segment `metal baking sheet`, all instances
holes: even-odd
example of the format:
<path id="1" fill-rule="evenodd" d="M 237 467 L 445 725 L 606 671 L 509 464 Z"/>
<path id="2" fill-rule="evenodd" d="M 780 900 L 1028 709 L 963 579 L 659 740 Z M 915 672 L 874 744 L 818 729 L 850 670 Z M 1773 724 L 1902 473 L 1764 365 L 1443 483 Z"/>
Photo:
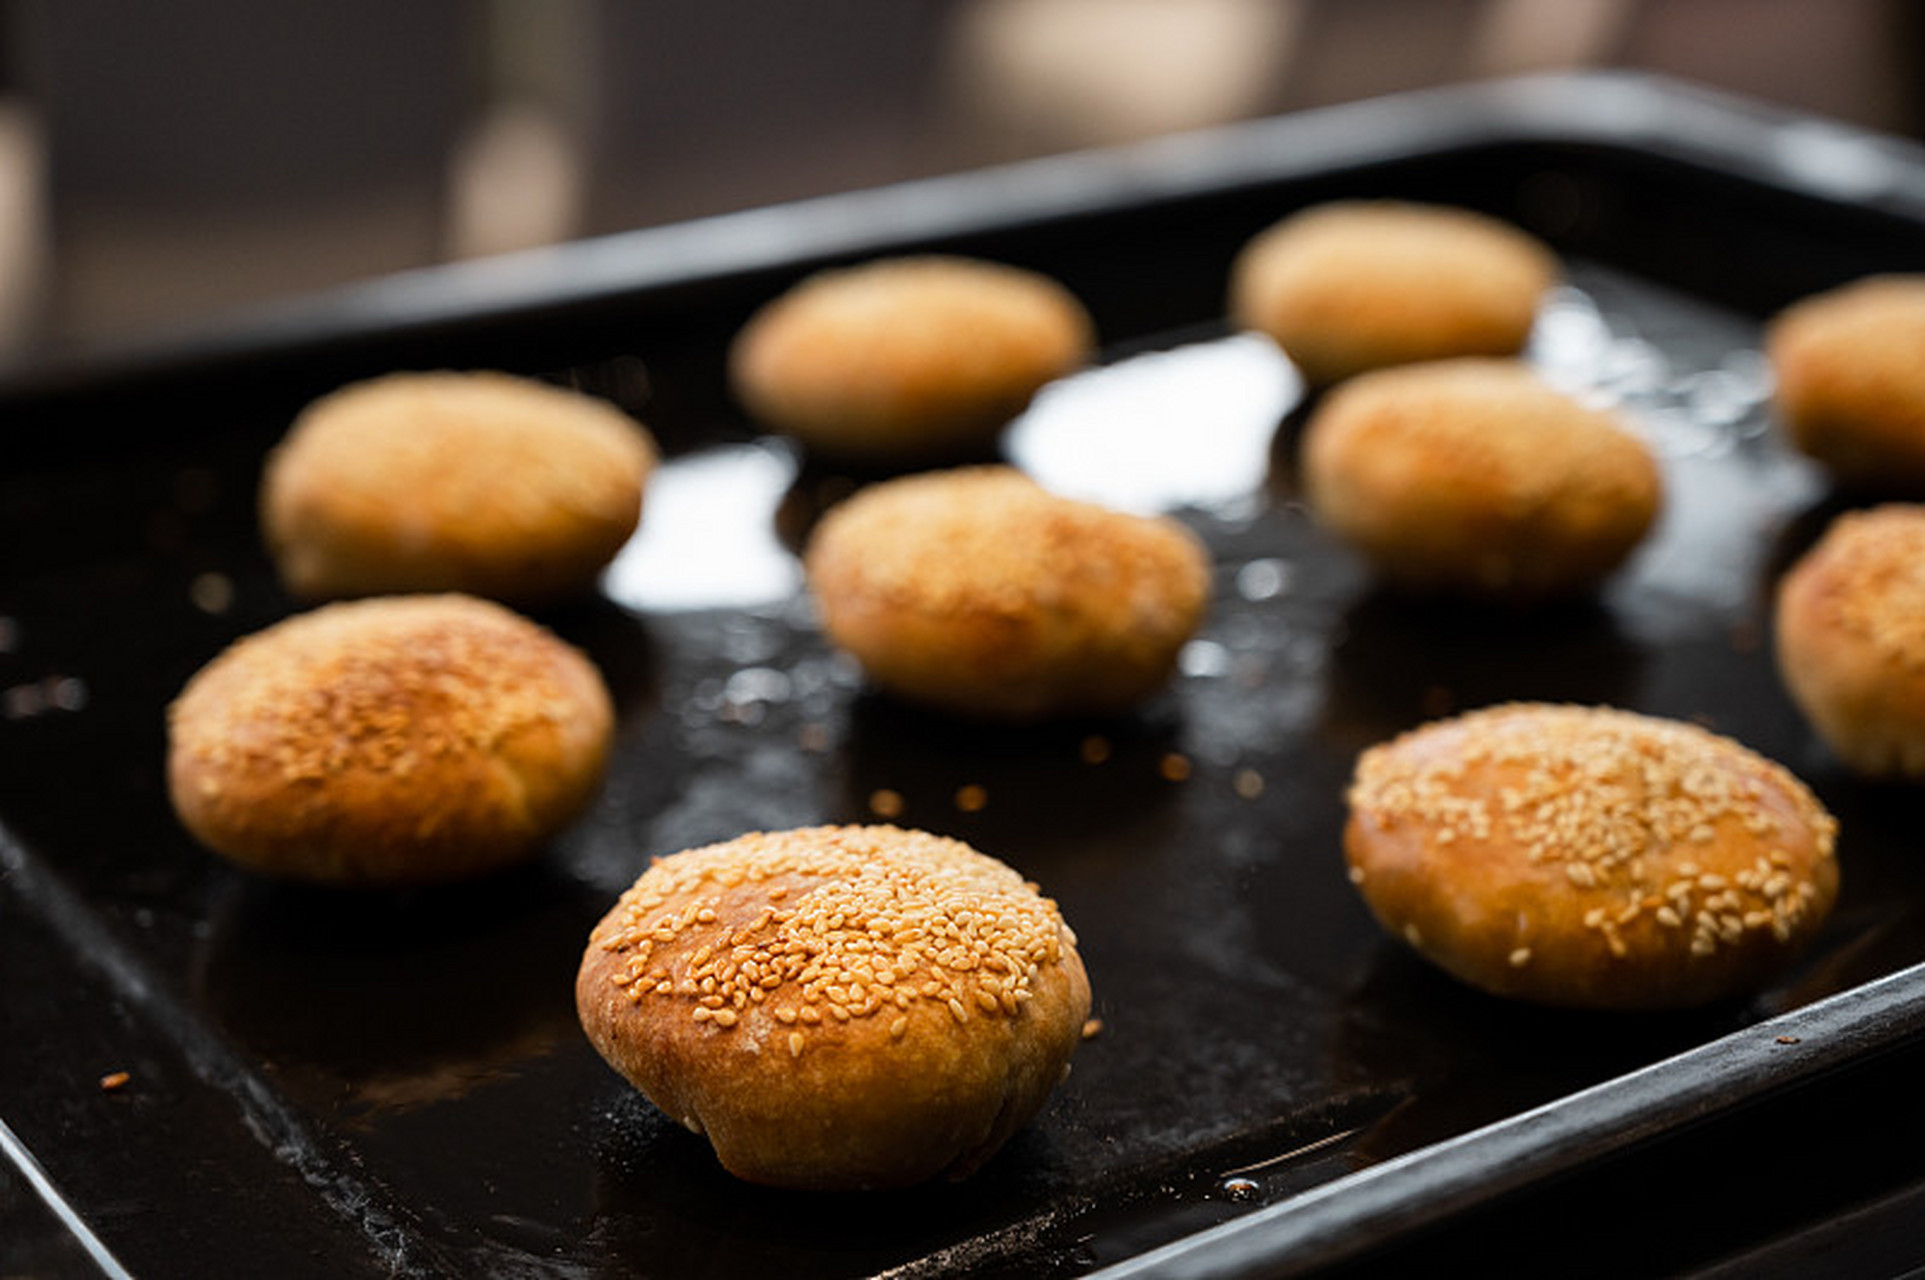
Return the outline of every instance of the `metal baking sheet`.
<path id="1" fill-rule="evenodd" d="M 1925 269 L 1925 164 L 1901 145 L 1647 81 L 1609 77 L 1526 81 L 1374 102 L 1178 140 L 642 232 L 535 257 L 403 277 L 260 315 L 253 322 L 17 376 L 0 388 L 0 870 L 0 1197 L 48 1268 L 197 1275 L 213 1261 L 280 1275 L 852 1276 L 1280 1273 L 1341 1260 L 1917 1040 L 1925 1021 L 1925 866 L 1906 845 L 1913 792 L 1852 781 L 1808 733 L 1772 674 L 1767 604 L 1774 577 L 1843 502 L 1773 438 L 1757 347 L 1762 319 L 1793 298 L 1872 270 Z M 174 823 L 162 788 L 163 708 L 189 674 L 233 639 L 290 613 L 258 543 L 253 497 L 262 455 L 304 400 L 354 375 L 438 366 L 511 368 L 588 388 L 634 408 L 670 452 L 641 535 L 610 573 L 604 598 L 541 617 L 599 661 L 621 708 L 617 753 L 600 803 L 532 866 L 472 886 L 398 894 L 341 894 L 265 883 L 208 857 Z M 879 789 L 902 796 L 901 821 L 963 837 L 1041 882 L 1080 934 L 1102 1026 L 1040 1118 L 972 1181 L 875 1196 L 794 1195 L 740 1186 L 602 1065 L 575 1026 L 571 981 L 588 928 L 651 856 L 760 827 L 866 820 Z M 1051 271 L 1090 303 L 1106 342 L 1102 366 L 1048 391 L 1007 437 L 1008 455 L 1052 484 L 1131 506 L 1174 506 L 1214 550 L 1217 599 L 1170 692 L 1122 719 L 1015 730 L 965 725 L 876 698 L 816 634 L 793 558 L 815 512 L 864 478 L 826 472 L 758 434 L 726 397 L 721 352 L 748 310 L 815 266 L 920 247 L 979 253 Z M 1806 962 L 1753 1001 L 1687 1014 L 1605 1018 L 1502 1004 L 1453 985 L 1380 935 L 1341 874 L 1342 790 L 1358 750 L 1427 717 L 1511 697 L 1603 702 L 1706 722 L 1793 767 L 1842 818 L 1843 902 Z M 1463 203 L 1514 220 L 1554 242 L 1571 267 L 1533 346 L 1547 370 L 1622 403 L 1663 456 L 1671 503 L 1654 541 L 1596 599 L 1528 614 L 1422 604 L 1383 594 L 1295 501 L 1292 457 L 1303 406 L 1288 366 L 1220 321 L 1228 261 L 1250 234 L 1296 206 L 1344 195 Z"/>

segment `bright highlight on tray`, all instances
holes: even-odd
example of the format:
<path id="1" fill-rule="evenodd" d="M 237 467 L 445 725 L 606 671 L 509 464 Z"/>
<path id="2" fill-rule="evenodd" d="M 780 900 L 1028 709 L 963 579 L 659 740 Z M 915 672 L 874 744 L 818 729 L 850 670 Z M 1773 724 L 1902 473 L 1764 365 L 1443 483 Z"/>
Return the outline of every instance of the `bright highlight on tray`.
<path id="1" fill-rule="evenodd" d="M 657 860 L 592 931 L 575 988 L 582 1027 L 605 1059 L 669 1116 L 708 1138 L 725 1169 L 750 1182 L 810 1189 L 887 1188 L 971 1174 L 1033 1116 L 1067 1072 L 1090 1011 L 1090 990 L 1073 936 L 1055 906 L 1006 865 L 955 840 L 888 826 L 845 826 L 753 834 Z"/>
<path id="2" fill-rule="evenodd" d="M 1696 1006 L 1754 991 L 1793 959 L 1823 923 L 1837 897 L 1836 823 L 1801 782 L 1780 766 L 1695 725 L 1606 708 L 1510 703 L 1425 725 L 1361 755 L 1348 796 L 1351 814 L 1343 840 L 1351 879 L 1386 930 L 1456 977 L 1493 994 L 1552 1005 L 1601 1009 L 1642 1010 Z"/>

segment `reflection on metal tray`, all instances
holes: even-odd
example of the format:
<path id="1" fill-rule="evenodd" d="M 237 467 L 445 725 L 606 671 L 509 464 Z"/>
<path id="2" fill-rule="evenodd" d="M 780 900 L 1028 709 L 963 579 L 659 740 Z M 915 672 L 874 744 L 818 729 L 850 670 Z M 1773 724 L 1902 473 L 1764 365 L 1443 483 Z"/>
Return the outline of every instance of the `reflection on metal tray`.
<path id="1" fill-rule="evenodd" d="M 1776 685 L 1765 622 L 1771 581 L 1836 505 L 1815 472 L 1772 439 L 1759 321 L 1788 300 L 1869 270 L 1925 267 L 1919 163 L 1901 150 L 1638 81 L 1537 81 L 1364 105 L 1191 139 L 621 237 L 545 260 L 432 273 L 340 295 L 235 330 L 16 381 L 0 393 L 18 460 L 0 480 L 0 752 L 1 1118 L 81 1228 L 136 1275 L 200 1271 L 212 1257 L 283 1275 L 739 1275 L 1230 1273 L 1328 1263 L 1916 1038 L 1925 1021 L 1925 869 L 1906 846 L 1908 795 L 1853 783 L 1822 752 Z M 643 533 L 609 574 L 607 599 L 543 618 L 603 665 L 622 715 L 616 758 L 600 804 L 535 865 L 478 885 L 399 895 L 346 895 L 258 882 L 203 855 L 171 819 L 161 782 L 162 709 L 189 673 L 232 639 L 287 614 L 252 525 L 257 467 L 296 405 L 347 376 L 426 365 L 498 366 L 567 379 L 634 406 L 670 449 Z M 1103 1025 L 1041 1117 L 971 1182 L 871 1197 L 796 1196 L 739 1185 L 604 1067 L 574 1026 L 571 980 L 588 927 L 649 856 L 758 828 L 861 819 L 879 788 L 903 797 L 902 821 L 961 836 L 1041 882 L 1080 933 Z M 1010 456 L 1054 484 L 1132 507 L 1176 506 L 1216 554 L 1217 600 L 1172 690 L 1132 717 L 1019 731 L 958 724 L 876 699 L 821 642 L 799 590 L 792 550 L 819 506 L 852 484 L 755 435 L 725 398 L 720 352 L 749 308 L 821 262 L 919 246 L 982 253 L 1050 270 L 1089 301 L 1109 344 L 1104 365 L 1048 391 L 1006 438 Z M 1802 773 L 1843 820 L 1844 902 L 1809 961 L 1753 1003 L 1680 1015 L 1604 1018 L 1505 1005 L 1456 987 L 1382 938 L 1345 882 L 1337 852 L 1344 784 L 1359 749 L 1438 712 L 1510 697 L 1606 702 L 1710 723 Z M 1229 258 L 1251 233 L 1294 206 L 1339 195 L 1391 195 L 1479 206 L 1552 239 L 1572 269 L 1541 321 L 1532 357 L 1557 377 L 1623 404 L 1662 454 L 1672 497 L 1655 540 L 1597 599 L 1528 615 L 1444 607 L 1384 595 L 1293 501 L 1298 388 L 1287 364 L 1218 320 Z M 192 408 L 177 434 L 141 430 L 159 401 Z M 713 555 L 693 576 L 677 545 Z"/>

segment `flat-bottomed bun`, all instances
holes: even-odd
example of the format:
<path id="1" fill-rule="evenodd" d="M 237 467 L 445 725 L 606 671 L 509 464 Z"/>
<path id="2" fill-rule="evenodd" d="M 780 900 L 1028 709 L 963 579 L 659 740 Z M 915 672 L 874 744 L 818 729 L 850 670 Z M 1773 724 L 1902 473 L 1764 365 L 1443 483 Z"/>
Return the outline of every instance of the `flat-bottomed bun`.
<path id="1" fill-rule="evenodd" d="M 1059 283 L 1028 270 L 972 259 L 931 255 L 888 259 L 818 273 L 759 310 L 737 337 L 730 352 L 731 377 L 737 396 L 755 418 L 825 456 L 857 462 L 890 463 L 958 457 L 987 445 L 1043 385 L 1086 364 L 1094 346 L 1094 326 L 1081 304 Z"/>
<path id="2" fill-rule="evenodd" d="M 584 1030 L 606 1060 L 669 1116 L 709 1138 L 723 1167 L 744 1180 L 783 1187 L 841 1189 L 897 1187 L 972 1172 L 1032 1117 L 1065 1074 L 1089 1013 L 1091 992 L 1071 934 L 1055 907 L 1009 867 L 955 840 L 889 827 L 824 827 L 752 835 L 656 860 L 593 931 L 577 978 L 577 1002 Z"/>
<path id="3" fill-rule="evenodd" d="M 309 405 L 268 459 L 262 482 L 261 513 L 266 540 L 288 591 L 307 600 L 400 592 L 459 591 L 521 604 L 550 602 L 585 593 L 638 526 L 645 484 L 658 456 L 648 432 L 613 405 L 589 396 L 504 373 L 400 373 L 347 386 Z"/>
<path id="4" fill-rule="evenodd" d="M 1307 495 L 1316 518 L 1365 555 L 1382 577 L 1405 588 L 1529 600 L 1586 590 L 1619 566 L 1646 535 L 1661 506 L 1660 470 L 1647 447 L 1605 411 L 1591 409 L 1549 386 L 1519 361 L 1466 358 L 1376 371 L 1339 386 L 1318 408 L 1304 431 L 1301 466 Z"/>
<path id="5" fill-rule="evenodd" d="M 1925 506 L 1890 504 L 1866 511 L 1843 514 L 1781 581 L 1776 604 L 1777 661 L 1786 686 L 1812 724 L 1850 768 L 1867 776 L 1925 778 Z"/>
<path id="6" fill-rule="evenodd" d="M 1824 921 L 1836 898 L 1835 823 L 1798 779 L 1773 762 L 1694 725 L 1605 708 L 1513 703 L 1429 724 L 1362 754 L 1350 791 L 1345 846 L 1351 878 L 1383 926 L 1442 968 L 1486 992 L 1550 1005 L 1627 1010 L 1690 1007 L 1755 990 L 1793 958 Z"/>
<path id="7" fill-rule="evenodd" d="M 858 660 L 874 683 L 903 698 L 971 716 L 1009 720 L 1121 711 L 1153 692 L 1170 677 L 1178 651 L 1201 619 L 1209 594 L 1209 560 L 1196 537 L 1175 521 L 1134 516 L 1052 494 L 1010 467 L 985 467 L 916 475 L 871 486 L 828 513 L 813 536 L 806 555 L 806 572 L 827 634 Z"/>
<path id="8" fill-rule="evenodd" d="M 239 864 L 275 876 L 332 884 L 401 885 L 452 880 L 485 873 L 529 857 L 584 807 L 600 782 L 612 732 L 612 708 L 600 675 L 587 658 L 540 627 L 489 601 L 451 595 L 381 598 L 324 606 L 237 641 L 192 678 L 169 710 L 168 783 L 173 806 L 192 835 Z"/>
<path id="9" fill-rule="evenodd" d="M 1232 321 L 1275 339 L 1313 385 L 1328 385 L 1370 369 L 1453 356 L 1503 356 L 1518 353 L 1528 339 L 1541 298 L 1558 277 L 1558 261 L 1546 246 L 1516 227 L 1470 210 L 1390 201 L 1354 201 L 1318 205 L 1284 219 L 1251 240 L 1232 265 L 1230 306 Z"/>

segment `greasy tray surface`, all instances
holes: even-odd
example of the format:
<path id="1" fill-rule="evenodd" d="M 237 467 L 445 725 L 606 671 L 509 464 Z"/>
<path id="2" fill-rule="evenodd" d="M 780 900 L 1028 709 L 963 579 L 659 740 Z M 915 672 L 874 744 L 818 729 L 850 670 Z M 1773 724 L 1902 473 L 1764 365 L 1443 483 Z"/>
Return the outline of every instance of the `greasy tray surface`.
<path id="1" fill-rule="evenodd" d="M 1774 577 L 1839 503 L 1770 437 L 1755 358 L 1760 318 L 1795 296 L 1871 269 L 1925 267 L 1925 240 L 1906 211 L 1799 190 L 1785 175 L 1584 135 L 1572 141 L 1475 96 L 1348 122 L 1349 151 L 1306 148 L 1285 164 L 1275 135 L 1247 135 L 1245 166 L 1151 193 L 1085 180 L 1072 207 L 945 227 L 855 217 L 826 240 L 800 217 L 796 243 L 850 255 L 928 242 L 1051 269 L 1090 300 L 1119 367 L 1041 405 L 1014 447 L 1038 469 L 1136 494 L 1174 449 L 1242 460 L 1183 512 L 1216 552 L 1218 600 L 1173 692 L 1125 720 L 1017 732 L 966 727 L 871 698 L 821 644 L 782 548 L 845 483 L 756 444 L 720 388 L 719 350 L 748 308 L 814 261 L 746 253 L 701 275 L 481 307 L 422 284 L 433 305 L 385 327 L 356 311 L 15 394 L 7 432 L 31 446 L 0 481 L 0 867 L 1 1117 L 92 1231 L 136 1274 L 181 1272 L 230 1256 L 279 1274 L 859 1275 L 885 1270 L 1078 1274 L 1549 1102 L 1581 1161 L 1592 1103 L 1568 1095 L 1925 959 L 1925 871 L 1905 846 L 1907 794 L 1845 778 L 1802 726 L 1771 673 L 1766 605 Z M 302 399 L 345 375 L 433 364 L 511 367 L 571 380 L 629 403 L 663 436 L 690 491 L 762 494 L 728 511 L 768 545 L 674 597 L 646 565 L 610 579 L 614 599 L 543 617 L 600 661 L 622 709 L 618 749 L 603 800 L 533 868 L 433 894 L 349 896 L 270 885 L 215 863 L 177 828 L 161 788 L 162 712 L 185 677 L 230 640 L 289 612 L 258 547 L 251 504 L 261 455 Z M 972 1182 L 877 1197 L 798 1197 L 741 1187 L 605 1069 L 575 1027 L 570 980 L 589 926 L 652 855 L 762 827 L 864 819 L 879 788 L 904 796 L 903 822 L 957 835 L 1013 863 L 1058 900 L 1081 937 L 1103 1023 L 1041 1118 Z M 1501 1005 L 1453 986 L 1380 937 L 1341 875 L 1342 788 L 1360 748 L 1441 711 L 1517 697 L 1605 702 L 1709 722 L 1804 775 L 1843 821 L 1844 902 L 1809 962 L 1753 1003 L 1680 1016 L 1603 1019 Z M 1426 606 L 1382 596 L 1291 500 L 1295 423 L 1277 366 L 1216 327 L 1226 263 L 1248 234 L 1297 204 L 1341 194 L 1388 194 L 1476 205 L 1538 230 L 1570 256 L 1574 285 L 1550 312 L 1542 358 L 1625 399 L 1665 454 L 1672 504 L 1656 542 L 1597 601 L 1528 616 Z M 1171 433 L 1144 454 L 1082 434 L 1147 404 Z M 1663 135 L 1673 150 L 1694 119 L 1777 127 L 1644 89 L 1680 113 Z M 194 429 L 162 437 L 139 418 L 159 397 L 193 406 Z M 1916 1028 L 1902 1018 L 1863 1036 L 1875 1048 Z M 985 789 L 980 811 L 956 805 L 965 783 Z M 1653 1086 L 1701 1084 L 1687 1063 Z"/>

